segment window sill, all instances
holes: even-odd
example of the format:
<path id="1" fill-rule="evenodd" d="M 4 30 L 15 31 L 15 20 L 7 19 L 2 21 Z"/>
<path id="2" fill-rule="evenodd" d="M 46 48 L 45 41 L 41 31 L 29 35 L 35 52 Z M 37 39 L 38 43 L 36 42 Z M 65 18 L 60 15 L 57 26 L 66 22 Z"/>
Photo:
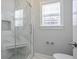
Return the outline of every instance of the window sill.
<path id="1" fill-rule="evenodd" d="M 64 29 L 64 25 L 58 26 L 42 26 L 41 24 L 40 29 Z"/>

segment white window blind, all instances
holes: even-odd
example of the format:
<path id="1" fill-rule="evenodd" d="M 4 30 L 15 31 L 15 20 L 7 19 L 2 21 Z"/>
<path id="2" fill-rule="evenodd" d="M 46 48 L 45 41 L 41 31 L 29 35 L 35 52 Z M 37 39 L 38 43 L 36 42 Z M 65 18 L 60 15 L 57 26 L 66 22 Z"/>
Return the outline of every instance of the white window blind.
<path id="1" fill-rule="evenodd" d="M 60 8 L 60 2 L 58 2 L 54 3 L 42 4 L 42 15 L 41 26 L 61 26 L 62 25 L 61 21 Z"/>

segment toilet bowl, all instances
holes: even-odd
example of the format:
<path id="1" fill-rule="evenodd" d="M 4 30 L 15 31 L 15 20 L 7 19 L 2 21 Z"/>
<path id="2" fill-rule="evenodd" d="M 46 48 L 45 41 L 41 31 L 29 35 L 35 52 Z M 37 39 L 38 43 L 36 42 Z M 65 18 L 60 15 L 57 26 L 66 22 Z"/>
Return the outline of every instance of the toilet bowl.
<path id="1" fill-rule="evenodd" d="M 73 59 L 73 56 L 61 53 L 56 53 L 52 55 L 54 56 L 53 57 L 56 59 Z"/>

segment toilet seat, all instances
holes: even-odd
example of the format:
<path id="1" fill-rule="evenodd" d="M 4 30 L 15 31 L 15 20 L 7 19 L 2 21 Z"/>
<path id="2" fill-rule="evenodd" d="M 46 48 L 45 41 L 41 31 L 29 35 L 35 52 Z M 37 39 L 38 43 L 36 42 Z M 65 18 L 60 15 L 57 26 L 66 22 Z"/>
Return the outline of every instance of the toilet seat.
<path id="1" fill-rule="evenodd" d="M 53 57 L 56 59 L 73 59 L 73 56 L 68 55 L 66 54 L 60 53 L 56 53 L 52 55 L 54 56 Z"/>

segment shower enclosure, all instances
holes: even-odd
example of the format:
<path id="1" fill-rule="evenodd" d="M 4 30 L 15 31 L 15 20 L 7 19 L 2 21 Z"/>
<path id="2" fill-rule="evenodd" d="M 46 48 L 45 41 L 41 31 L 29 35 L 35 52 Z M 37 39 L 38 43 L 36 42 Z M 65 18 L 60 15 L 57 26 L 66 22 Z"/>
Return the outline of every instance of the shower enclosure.
<path id="1" fill-rule="evenodd" d="M 33 46 L 32 42 L 33 44 L 32 35 L 31 20 L 31 5 L 30 0 L 2 0 L 1 3 L 2 3 L 1 8 L 2 12 L 1 10 L 2 14 L 1 12 L 2 17 L 1 15 L 2 19 L 1 17 L 2 21 L 1 19 L 2 23 L 2 24 L 1 28 L 2 26 L 1 30 L 2 28 L 1 33 L 1 38 L 2 36 L 1 41 L 1 48 L 2 46 L 1 51 L 1 58 L 4 59 L 30 59 L 33 55 Z"/>

